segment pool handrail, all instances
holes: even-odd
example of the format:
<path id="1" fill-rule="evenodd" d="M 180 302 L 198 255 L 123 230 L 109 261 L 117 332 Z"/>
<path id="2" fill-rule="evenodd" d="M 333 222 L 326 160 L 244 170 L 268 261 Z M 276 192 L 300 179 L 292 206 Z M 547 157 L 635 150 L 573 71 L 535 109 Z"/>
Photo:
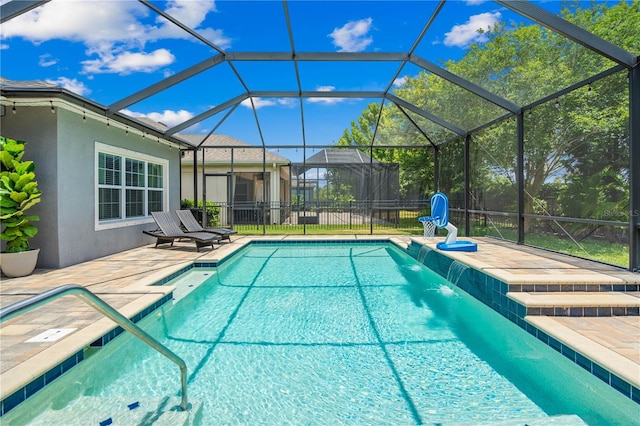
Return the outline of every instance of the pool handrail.
<path id="1" fill-rule="evenodd" d="M 181 375 L 181 401 L 180 408 L 184 411 L 188 410 L 187 393 L 187 370 L 186 363 L 173 352 L 139 327 L 89 290 L 79 285 L 73 284 L 68 284 L 50 290 L 0 309 L 0 323 L 15 317 L 57 299 L 67 295 L 75 295 L 102 314 L 112 320 L 118 325 L 135 336 L 179 366 Z"/>

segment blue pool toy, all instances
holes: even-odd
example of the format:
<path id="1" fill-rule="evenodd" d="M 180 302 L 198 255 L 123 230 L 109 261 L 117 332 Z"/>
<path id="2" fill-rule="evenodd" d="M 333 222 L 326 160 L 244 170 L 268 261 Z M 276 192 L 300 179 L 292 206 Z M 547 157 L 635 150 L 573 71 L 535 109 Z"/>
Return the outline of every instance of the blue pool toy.
<path id="1" fill-rule="evenodd" d="M 444 242 L 437 243 L 436 247 L 441 250 L 450 251 L 456 251 L 473 252 L 477 251 L 477 244 L 469 241 L 457 240 L 457 228 L 449 222 L 448 209 L 448 199 L 444 193 L 438 192 L 431 197 L 431 216 L 421 217 L 417 220 L 424 222 L 432 221 L 438 229 L 445 228 L 448 233 Z"/>

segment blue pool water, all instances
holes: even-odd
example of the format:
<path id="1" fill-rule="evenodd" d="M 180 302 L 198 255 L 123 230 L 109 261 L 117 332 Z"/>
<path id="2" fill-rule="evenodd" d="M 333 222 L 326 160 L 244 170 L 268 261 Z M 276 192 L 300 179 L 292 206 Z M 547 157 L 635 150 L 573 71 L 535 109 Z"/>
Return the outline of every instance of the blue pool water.
<path id="1" fill-rule="evenodd" d="M 168 284 L 177 286 L 174 299 L 139 324 L 188 363 L 190 401 L 201 401 L 200 425 L 236 424 L 399 425 L 422 424 L 476 424 L 511 420 L 518 425 L 537 418 L 558 424 L 631 425 L 640 419 L 640 407 L 608 386 L 390 244 L 290 245 L 254 245 L 213 269 L 196 268 Z M 91 397 L 109 398 L 124 397 L 136 402 L 147 397 L 177 396 L 180 390 L 178 367 L 131 337 L 124 334 L 2 418 L 3 424 L 45 424 L 52 413 Z M 75 418 L 71 410 L 64 424 L 88 424 L 86 415 Z"/>

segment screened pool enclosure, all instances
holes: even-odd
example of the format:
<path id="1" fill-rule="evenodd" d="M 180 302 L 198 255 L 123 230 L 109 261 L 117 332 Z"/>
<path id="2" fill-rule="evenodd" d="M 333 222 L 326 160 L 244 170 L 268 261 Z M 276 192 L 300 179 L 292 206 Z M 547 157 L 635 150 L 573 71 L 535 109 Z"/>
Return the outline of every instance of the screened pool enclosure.
<path id="1" fill-rule="evenodd" d="M 341 16 L 347 2 L 217 2 L 221 14 L 234 3 L 243 4 L 223 15 L 232 23 L 262 28 L 266 37 L 239 42 L 232 50 L 188 23 L 187 17 L 176 13 L 172 2 L 140 0 L 149 17 L 182 33 L 186 49 L 174 52 L 186 65 L 170 76 L 157 75 L 138 90 L 119 98 L 88 101 L 87 105 L 108 118 L 134 120 L 131 110 L 143 110 L 150 100 L 166 99 L 168 109 L 187 91 L 200 93 L 200 106 L 181 123 L 156 129 L 158 139 L 180 145 L 182 150 L 193 151 L 188 166 L 193 168 L 193 200 L 216 203 L 215 220 L 246 233 L 421 233 L 417 217 L 429 213 L 428 199 L 438 190 L 449 197 L 452 220 L 464 236 L 489 236 L 618 265 L 637 272 L 640 268 L 640 2 L 570 2 L 494 1 L 489 15 L 496 19 L 456 55 L 442 56 L 434 47 L 448 43 L 441 30 L 445 14 L 458 17 L 461 24 L 480 16 L 458 1 L 358 1 L 359 16 Z M 319 30 L 319 22 L 342 17 L 341 22 L 372 24 L 365 18 L 386 12 L 386 21 L 377 21 L 376 43 L 352 48 L 325 43 L 328 31 Z M 203 150 L 230 151 L 230 161 L 215 172 L 228 186 L 214 195 L 201 187 L 211 172 L 202 164 Z M 2 4 L 2 23 L 46 6 L 47 1 L 12 1 Z M 324 108 L 338 103 L 349 104 L 353 115 L 339 118 L 345 132 L 327 137 L 318 123 L 339 120 Z M 46 90 L 34 95 L 2 88 L 3 104 L 8 107 L 29 95 L 47 105 Z M 227 133 L 248 145 L 206 145 L 207 136 Z M 260 166 L 255 172 L 234 161 L 234 153 L 250 151 Z M 241 201 L 236 184 L 241 177 L 249 188 Z M 276 9 L 279 20 L 264 22 L 260 15 Z M 421 26 L 404 25 L 406 16 L 420 16 Z M 284 167 L 266 157 L 273 154 L 290 160 Z M 242 134 L 231 134 L 232 123 L 250 130 Z M 276 113 L 264 106 L 283 106 Z"/>

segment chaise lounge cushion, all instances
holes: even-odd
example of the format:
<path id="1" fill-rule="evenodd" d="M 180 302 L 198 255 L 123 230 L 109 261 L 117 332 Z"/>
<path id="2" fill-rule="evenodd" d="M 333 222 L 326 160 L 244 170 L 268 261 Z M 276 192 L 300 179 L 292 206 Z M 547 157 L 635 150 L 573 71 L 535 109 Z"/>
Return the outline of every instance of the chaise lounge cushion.
<path id="1" fill-rule="evenodd" d="M 176 210 L 176 214 L 188 234 L 196 232 L 203 232 L 215 234 L 221 236 L 222 240 L 226 239 L 230 241 L 230 236 L 238 233 L 236 230 L 225 228 L 203 228 L 198 222 L 190 210 Z"/>
<path id="2" fill-rule="evenodd" d="M 146 234 L 156 238 L 156 248 L 159 244 L 168 243 L 172 243 L 177 239 L 187 239 L 194 242 L 198 251 L 201 247 L 210 246 L 214 249 L 213 243 L 218 241 L 223 237 L 211 233 L 203 232 L 193 232 L 187 233 L 181 230 L 173 218 L 170 212 L 152 212 L 151 214 L 158 225 L 158 229 L 150 231 L 142 231 Z"/>

